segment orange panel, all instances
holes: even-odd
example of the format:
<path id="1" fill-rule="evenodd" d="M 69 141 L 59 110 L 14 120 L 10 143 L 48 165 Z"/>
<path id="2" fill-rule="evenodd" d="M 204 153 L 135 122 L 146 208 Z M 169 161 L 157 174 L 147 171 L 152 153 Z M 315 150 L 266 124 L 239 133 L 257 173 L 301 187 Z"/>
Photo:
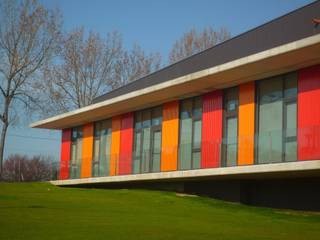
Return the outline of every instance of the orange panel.
<path id="1" fill-rule="evenodd" d="M 173 102 L 163 104 L 163 112 L 162 135 L 162 143 L 161 164 L 161 171 L 170 171 L 177 170 L 178 148 L 179 121 L 179 104 L 178 100 Z"/>
<path id="2" fill-rule="evenodd" d="M 239 119 L 238 142 L 238 165 L 249 165 L 254 163 L 254 140 L 255 118 L 255 82 L 248 82 L 250 83 L 243 84 L 239 86 Z"/>
<path id="3" fill-rule="evenodd" d="M 121 116 L 117 116 L 112 118 L 112 126 L 111 147 L 110 166 L 110 176 L 113 176 L 118 174 L 118 167 L 120 148 L 120 138 L 121 120 Z"/>
<path id="4" fill-rule="evenodd" d="M 83 133 L 82 152 L 82 159 L 81 174 L 81 178 L 91 177 L 92 171 L 92 163 L 93 143 L 93 123 L 90 123 L 83 126 Z"/>

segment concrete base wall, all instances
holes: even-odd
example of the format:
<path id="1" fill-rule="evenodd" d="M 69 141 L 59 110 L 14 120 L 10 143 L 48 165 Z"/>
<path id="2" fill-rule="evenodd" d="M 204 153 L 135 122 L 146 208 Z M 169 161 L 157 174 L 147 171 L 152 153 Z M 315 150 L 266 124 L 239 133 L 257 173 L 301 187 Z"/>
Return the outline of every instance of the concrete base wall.
<path id="1" fill-rule="evenodd" d="M 117 189 L 121 188 L 132 189 L 149 189 L 173 191 L 212 197 L 218 199 L 256 206 L 302 210 L 320 211 L 320 177 L 314 178 L 291 178 L 267 179 L 213 180 L 158 182 L 142 182 L 97 184 L 83 185 L 81 187 Z"/>

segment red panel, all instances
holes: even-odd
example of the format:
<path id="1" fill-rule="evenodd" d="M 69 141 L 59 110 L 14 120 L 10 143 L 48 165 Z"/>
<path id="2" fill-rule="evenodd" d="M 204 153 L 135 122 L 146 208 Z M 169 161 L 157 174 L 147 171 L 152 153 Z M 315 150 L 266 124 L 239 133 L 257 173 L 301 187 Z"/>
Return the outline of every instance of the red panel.
<path id="1" fill-rule="evenodd" d="M 320 159 L 320 64 L 312 67 L 301 69 L 298 74 L 298 160 L 305 160 Z"/>
<path id="2" fill-rule="evenodd" d="M 222 90 L 218 90 L 209 93 L 203 96 L 203 104 L 202 127 L 202 141 L 201 164 L 201 168 L 211 168 L 220 166 L 221 147 L 222 135 Z"/>
<path id="3" fill-rule="evenodd" d="M 132 171 L 132 160 L 133 140 L 133 113 L 127 113 L 121 116 L 121 121 L 120 142 L 120 146 L 119 165 L 119 174 L 130 174 Z"/>
<path id="4" fill-rule="evenodd" d="M 71 129 L 66 129 L 62 130 L 62 132 L 61 149 L 60 168 L 60 174 L 59 179 L 63 180 L 69 178 L 69 164 L 70 160 L 71 142 Z"/>

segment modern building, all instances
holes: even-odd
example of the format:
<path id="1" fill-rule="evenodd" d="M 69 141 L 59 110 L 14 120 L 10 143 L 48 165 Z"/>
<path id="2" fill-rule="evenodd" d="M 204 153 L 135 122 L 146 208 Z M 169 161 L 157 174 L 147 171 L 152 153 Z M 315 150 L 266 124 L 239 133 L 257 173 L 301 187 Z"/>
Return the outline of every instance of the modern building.
<path id="1" fill-rule="evenodd" d="M 219 198 L 258 205 L 307 209 L 320 209 L 320 28 L 319 24 L 320 12 L 320 0 L 310 4 L 235 37 L 211 48 L 105 94 L 95 99 L 91 105 L 34 123 L 32 127 L 62 130 L 60 173 L 60 179 L 52 183 L 61 186 L 128 187 L 143 187 L 172 188 L 176 190 L 212 195 Z"/>

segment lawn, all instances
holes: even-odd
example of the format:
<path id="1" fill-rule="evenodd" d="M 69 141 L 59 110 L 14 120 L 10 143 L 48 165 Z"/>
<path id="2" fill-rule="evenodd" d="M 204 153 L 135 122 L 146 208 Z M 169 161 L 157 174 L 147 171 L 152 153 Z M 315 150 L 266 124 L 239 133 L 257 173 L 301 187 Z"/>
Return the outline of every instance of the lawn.
<path id="1" fill-rule="evenodd" d="M 313 239 L 320 239 L 320 214 L 250 207 L 237 204 L 233 204 L 202 197 L 188 196 L 178 196 L 174 193 L 156 191 L 134 190 L 107 190 L 59 188 L 46 183 L 33 183 L 31 184 L 0 184 L 0 239 L 8 240 L 21 239 L 25 240 L 48 239 L 123 239 L 127 240 L 134 239 L 150 240 L 155 239 L 198 239 L 255 239 L 288 239 L 292 240 Z"/>

